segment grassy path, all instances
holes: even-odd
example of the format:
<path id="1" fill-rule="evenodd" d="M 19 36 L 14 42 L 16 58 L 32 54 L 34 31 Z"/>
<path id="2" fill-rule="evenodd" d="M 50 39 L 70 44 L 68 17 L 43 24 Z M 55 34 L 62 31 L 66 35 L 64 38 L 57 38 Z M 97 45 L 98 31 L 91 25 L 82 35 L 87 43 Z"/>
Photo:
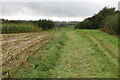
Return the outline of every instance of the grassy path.
<path id="1" fill-rule="evenodd" d="M 114 44 L 113 46 L 109 41 L 107 43 L 103 42 L 106 40 L 104 40 L 100 42 L 96 37 L 96 36 L 99 35 L 95 33 L 99 32 L 99 31 L 94 32 L 95 34 L 90 34 L 90 33 L 89 29 L 88 31 L 70 31 L 66 32 L 67 36 L 68 36 L 68 40 L 65 45 L 63 51 L 63 53 L 61 57 L 59 62 L 60 62 L 56 68 L 52 71 L 52 76 L 50 77 L 67 78 L 95 78 L 93 77 L 99 78 L 97 77 L 102 78 L 109 77 L 113 78 L 117 77 L 117 65 L 118 67 L 117 60 L 117 46 L 116 48 Z M 103 37 L 105 36 L 109 36 L 108 34 L 104 34 L 104 36 L 100 38 L 104 39 Z M 117 39 L 114 39 L 112 36 L 113 40 L 117 41 Z M 103 33 L 101 31 L 101 36 Z M 111 46 L 107 46 L 107 45 L 111 45 Z M 95 30 L 91 31 L 92 32 Z M 110 47 L 112 46 L 112 48 Z M 113 50 L 113 54 L 112 52 Z M 116 57 L 114 57 L 115 55 Z M 111 55 L 112 54 L 114 55 Z"/>
<path id="2" fill-rule="evenodd" d="M 51 42 L 45 46 L 40 50 L 43 55 L 41 61 L 39 61 L 37 65 L 39 67 L 34 68 L 32 72 L 30 73 L 28 77 L 35 77 L 39 78 L 40 77 L 47 78 L 51 77 L 52 78 L 116 78 L 118 75 L 118 62 L 117 55 L 118 57 L 117 50 L 118 52 L 117 45 L 118 43 L 117 38 L 109 35 L 100 31 L 94 30 L 75 30 L 67 29 L 63 29 L 59 31 L 50 31 L 51 34 L 55 34 L 55 39 Z"/>

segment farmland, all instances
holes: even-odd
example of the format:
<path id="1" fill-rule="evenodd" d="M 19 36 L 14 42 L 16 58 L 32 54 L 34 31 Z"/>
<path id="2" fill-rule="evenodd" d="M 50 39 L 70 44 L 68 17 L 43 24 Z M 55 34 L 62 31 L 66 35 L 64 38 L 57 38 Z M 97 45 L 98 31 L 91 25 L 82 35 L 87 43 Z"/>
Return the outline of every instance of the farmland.
<path id="1" fill-rule="evenodd" d="M 12 33 L 18 33 L 31 32 L 37 32 L 41 30 L 37 27 L 31 24 L 2 24 L 2 33 L 9 33 L 7 34 Z"/>
<path id="2" fill-rule="evenodd" d="M 2 36 L 2 54 L 3 62 L 2 66 L 3 70 L 3 77 L 24 78 L 117 78 L 118 76 L 118 41 L 116 36 L 113 36 L 98 30 L 94 30 L 84 29 L 85 30 L 79 29 L 73 29 L 73 27 L 65 27 L 67 28 L 55 29 L 57 30 L 51 29 L 53 30 L 39 32 L 25 33 L 4 34 Z"/>

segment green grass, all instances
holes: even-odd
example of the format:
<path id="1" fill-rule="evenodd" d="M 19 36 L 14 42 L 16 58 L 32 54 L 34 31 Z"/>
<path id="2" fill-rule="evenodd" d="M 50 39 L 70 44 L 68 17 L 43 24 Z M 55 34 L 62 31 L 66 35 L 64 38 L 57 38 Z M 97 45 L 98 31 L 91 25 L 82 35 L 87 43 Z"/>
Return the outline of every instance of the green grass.
<path id="1" fill-rule="evenodd" d="M 69 30 L 65 33 L 68 35 L 68 41 L 67 41 L 65 46 L 64 47 L 62 56 L 60 60 L 59 66 L 57 66 L 51 71 L 52 75 L 51 78 L 85 78 L 116 78 L 118 75 L 118 65 L 113 64 L 118 62 L 117 57 L 113 57 L 115 56 L 110 54 L 114 54 L 117 55 L 117 47 L 116 42 L 117 44 L 117 38 L 116 38 L 112 36 L 110 38 L 110 35 L 100 31 L 96 30 Z M 98 38 L 95 38 L 99 35 L 101 35 L 100 38 L 104 39 L 100 42 Z M 116 53 L 111 53 L 109 50 L 113 49 L 115 52 Z M 90 38 L 91 35 L 95 40 L 95 41 Z M 111 41 L 112 39 L 114 43 L 112 45 Z M 110 57 L 106 56 L 109 55 L 110 55 Z M 97 34 L 98 33 L 100 34 Z M 104 44 L 106 45 L 103 45 Z M 111 47 L 112 46 L 114 47 Z"/>
<path id="2" fill-rule="evenodd" d="M 110 35 L 106 33 L 96 30 L 73 30 L 73 28 L 71 27 L 69 28 L 63 28 L 56 30 L 51 30 L 47 32 L 50 34 L 55 34 L 56 38 L 51 42 L 43 47 L 41 50 L 41 52 L 43 55 L 40 61 L 34 66 L 32 72 L 26 77 L 33 78 L 117 78 L 118 74 L 117 53 L 117 42 L 118 44 L 117 38 Z"/>
<path id="3" fill-rule="evenodd" d="M 114 78 L 118 76 L 118 41 L 117 37 L 115 37 L 103 32 L 95 30 L 78 30 L 79 32 L 80 33 L 84 35 L 85 36 L 84 39 L 85 39 L 90 43 L 92 50 L 93 48 L 95 52 L 91 54 L 91 55 L 95 56 L 95 60 L 102 65 L 104 65 L 100 68 L 102 68 L 101 71 L 102 69 L 101 73 L 104 74 L 102 77 L 104 76 L 105 78 L 109 77 L 107 78 L 111 77 Z M 90 36 L 92 36 L 95 40 L 90 39 L 89 35 Z M 91 49 L 90 51 L 92 51 Z"/>
<path id="4" fill-rule="evenodd" d="M 55 65 L 56 67 L 56 64 L 60 58 L 62 53 L 62 50 L 65 44 L 66 39 L 67 41 L 67 36 L 65 32 L 61 32 L 60 34 L 56 36 L 54 41 L 51 42 L 46 45 L 41 49 L 40 54 L 45 54 L 41 56 L 41 60 L 39 61 L 38 62 L 38 63 L 33 66 L 33 70 L 28 74 L 26 74 L 28 75 L 24 77 L 33 78 L 41 78 L 50 77 L 51 73 L 50 75 L 50 70 L 54 68 Z M 35 59 L 34 57 L 33 59 Z"/>
<path id="5" fill-rule="evenodd" d="M 39 30 L 41 29 L 36 26 L 32 24 L 27 24 L 23 23 L 25 24 L 15 23 L 17 24 L 2 24 L 2 31 L 3 35 L 5 33 L 9 34 L 7 33 L 23 33 L 30 32 L 34 32 L 41 31 Z"/>

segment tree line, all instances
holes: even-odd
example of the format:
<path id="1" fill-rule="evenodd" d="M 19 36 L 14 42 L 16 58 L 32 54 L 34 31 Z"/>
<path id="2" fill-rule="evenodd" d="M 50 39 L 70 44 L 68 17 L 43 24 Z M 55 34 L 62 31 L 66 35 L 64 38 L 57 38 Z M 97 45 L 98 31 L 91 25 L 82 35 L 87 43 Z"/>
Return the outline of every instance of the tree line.
<path id="1" fill-rule="evenodd" d="M 109 8 L 105 7 L 103 9 L 96 14 L 91 17 L 87 18 L 83 21 L 78 23 L 75 27 L 75 29 L 98 29 L 102 30 L 111 34 L 119 34 L 120 33 L 120 29 L 118 28 L 119 24 L 118 26 L 118 21 L 120 17 L 119 18 L 120 11 L 116 11 L 114 7 L 113 8 Z"/>
<path id="2" fill-rule="evenodd" d="M 55 27 L 55 23 L 51 20 L 45 20 L 47 19 L 35 21 L 29 20 L 31 21 L 19 20 L 10 20 L 0 19 L 2 23 L 2 26 L 0 26 L 2 30 L 2 33 L 18 33 L 31 32 L 35 32 L 43 30 L 53 29 Z"/>

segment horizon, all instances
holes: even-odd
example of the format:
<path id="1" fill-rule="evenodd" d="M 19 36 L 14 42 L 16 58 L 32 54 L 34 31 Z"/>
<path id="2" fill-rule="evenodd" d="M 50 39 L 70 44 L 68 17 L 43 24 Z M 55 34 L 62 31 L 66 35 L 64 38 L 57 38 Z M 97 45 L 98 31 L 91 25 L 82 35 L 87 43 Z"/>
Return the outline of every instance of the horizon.
<path id="1" fill-rule="evenodd" d="M 0 19 L 0 20 L 4 20 L 11 21 L 34 21 L 45 20 L 49 20 L 53 21 L 54 20 L 49 19 L 45 19 L 33 20 L 12 20 L 1 18 Z M 54 21 L 54 22 L 81 22 L 79 21 L 56 21 L 58 20 Z"/>

